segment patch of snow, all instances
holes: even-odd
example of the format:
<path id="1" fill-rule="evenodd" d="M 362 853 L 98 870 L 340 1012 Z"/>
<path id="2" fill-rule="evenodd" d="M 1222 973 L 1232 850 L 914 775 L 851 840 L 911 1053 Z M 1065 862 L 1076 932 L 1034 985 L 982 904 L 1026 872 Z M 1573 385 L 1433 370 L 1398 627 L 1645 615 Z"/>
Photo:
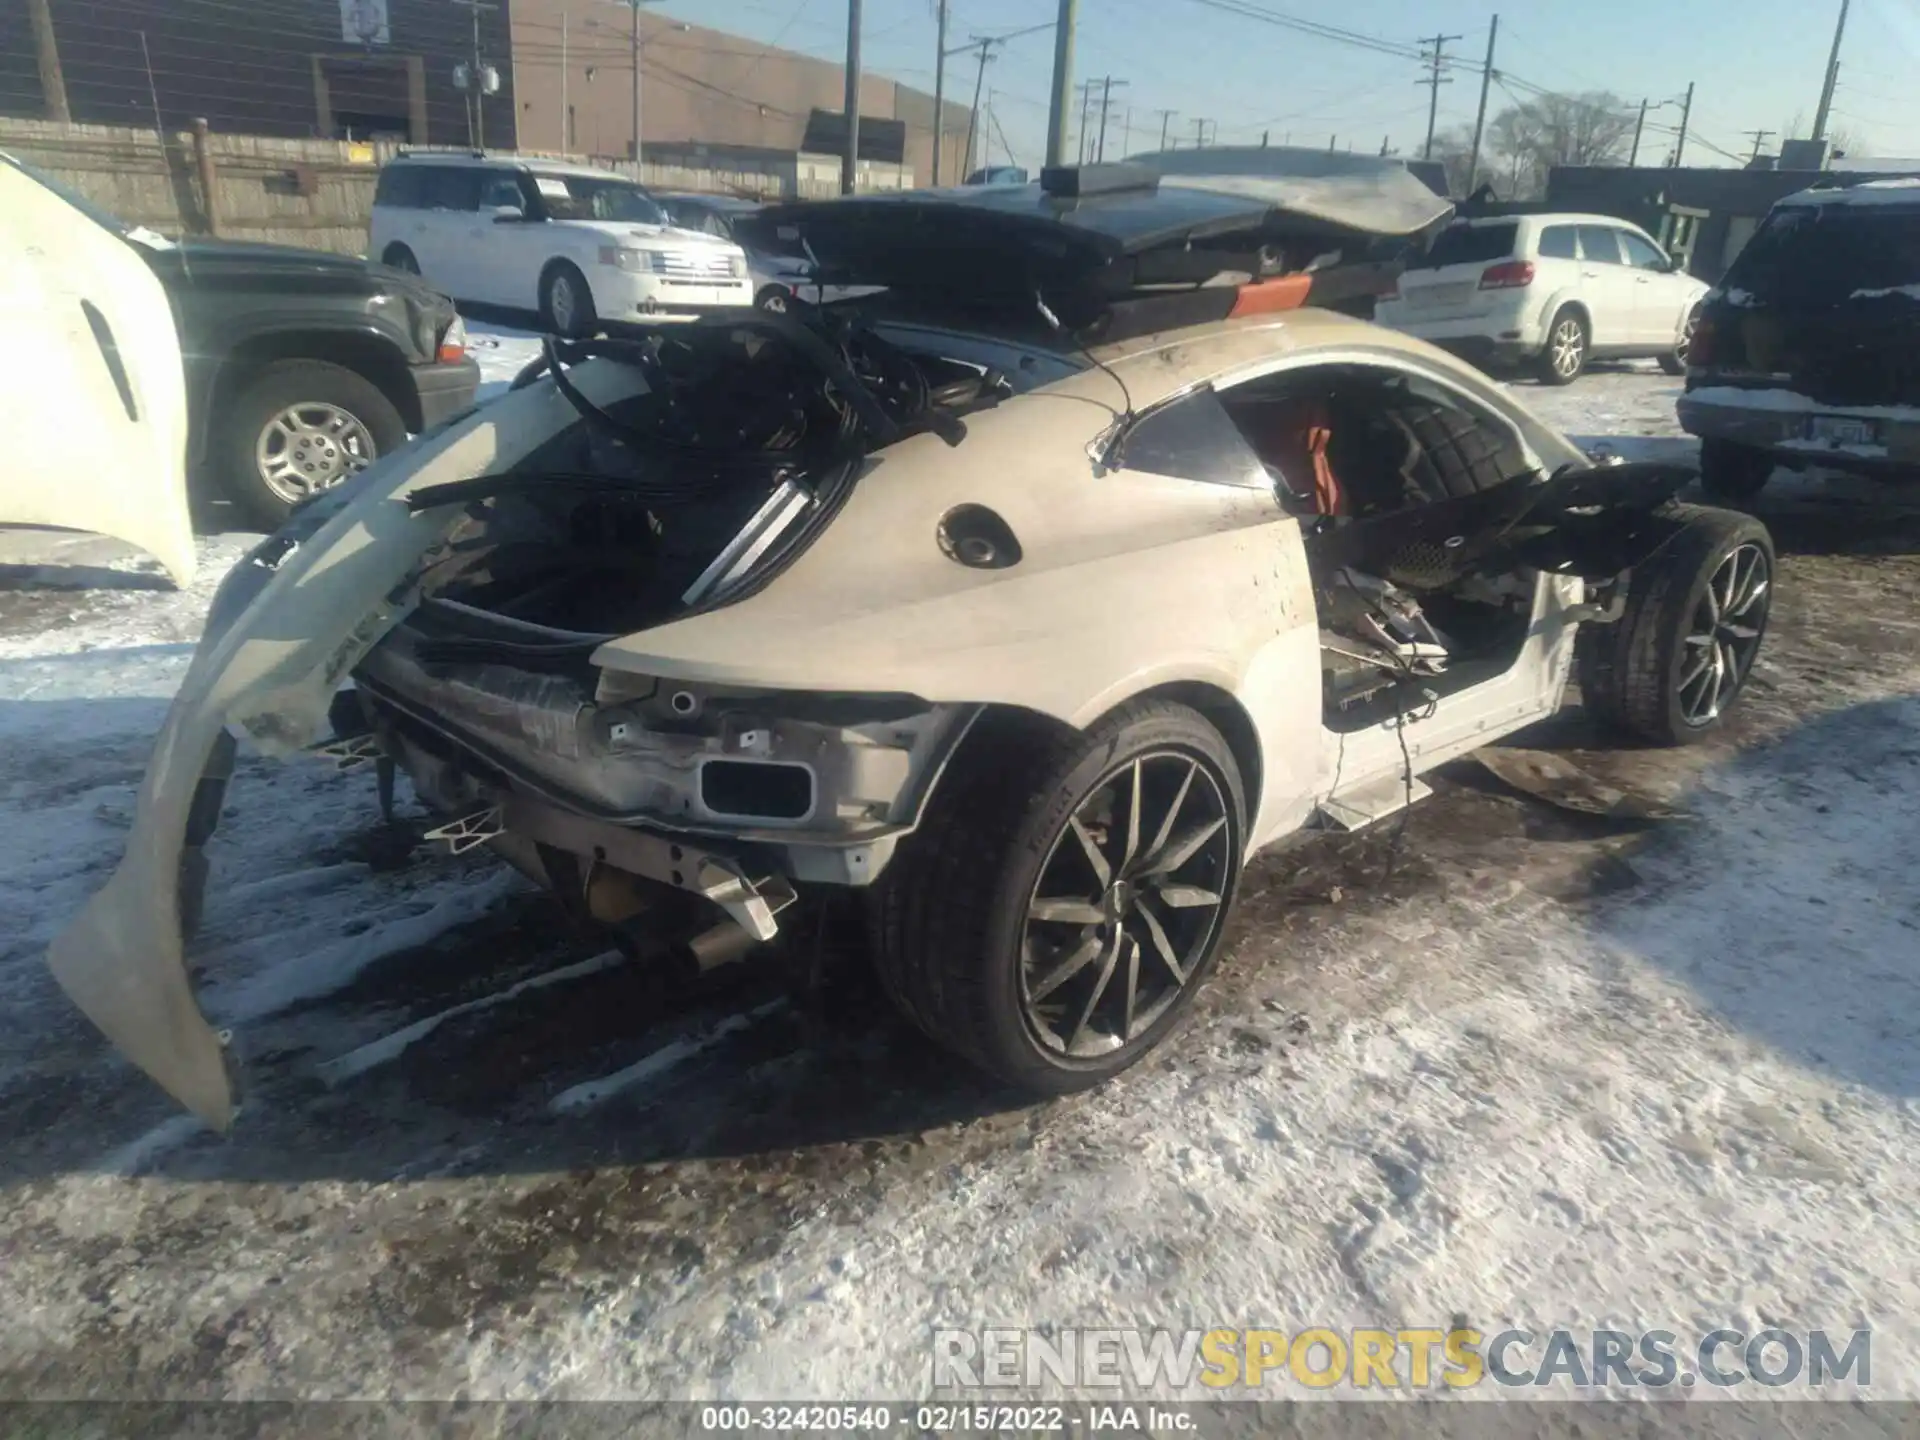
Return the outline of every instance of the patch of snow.
<path id="1" fill-rule="evenodd" d="M 1897 295 L 1920 300 L 1920 285 L 1905 285 L 1905 286 L 1859 289 L 1852 292 L 1851 298 L 1858 299 L 1882 298 Z"/>
<path id="2" fill-rule="evenodd" d="M 317 1066 L 316 1072 L 327 1084 L 336 1084 L 393 1060 L 452 1018 L 479 1012 L 513 1000 L 523 994 L 603 971 L 628 962 L 618 951 L 610 951 L 589 959 L 541 973 L 521 981 L 504 990 L 444 1009 Z"/>
<path id="3" fill-rule="evenodd" d="M 659 1047 L 637 1062 L 609 1075 L 572 1086 L 556 1095 L 548 1106 L 556 1114 L 578 1113 L 596 1107 L 604 1102 L 693 1058 L 725 1038 L 784 1007 L 785 1000 L 775 1000 L 738 1015 L 729 1016 L 699 1035 L 679 1038 Z"/>
<path id="4" fill-rule="evenodd" d="M 1726 386 L 1711 386 L 1692 390 L 1683 397 L 1685 402 L 1752 410 L 1763 410 L 1787 413 L 1812 413 L 1845 418 L 1884 419 L 1920 423 L 1920 407 L 1904 406 L 1839 406 L 1823 403 L 1803 394 L 1782 388 L 1750 388 Z"/>
<path id="5" fill-rule="evenodd" d="M 537 333 L 492 323 L 469 322 L 467 348 L 480 367 L 479 400 L 485 401 L 505 392 L 518 373 L 541 354 L 541 336 Z"/>
<path id="6" fill-rule="evenodd" d="M 1753 293 L 1744 289 L 1737 287 L 1725 290 L 1715 289 L 1705 298 L 1710 301 L 1719 301 L 1735 308 L 1757 308 L 1761 303 Z"/>
<path id="7" fill-rule="evenodd" d="M 1799 208 L 1828 206 L 1920 205 L 1920 178 L 1904 177 L 1869 182 L 1845 188 L 1817 187 L 1784 198 L 1776 203 L 1776 207 Z"/>
<path id="8" fill-rule="evenodd" d="M 1850 443 L 1839 443 L 1820 440 L 1795 438 L 1776 442 L 1777 449 L 1801 452 L 1844 455 L 1866 459 L 1886 459 L 1889 455 L 1888 446 L 1878 444 Z"/>
<path id="9" fill-rule="evenodd" d="M 203 957 L 209 968 L 223 971 L 236 966 L 252 970 L 245 978 L 229 985 L 212 978 L 201 996 L 209 1015 L 235 1025 L 263 1018 L 298 1003 L 318 998 L 344 988 L 377 961 L 398 952 L 425 945 L 452 928 L 476 920 L 500 900 L 528 884 L 516 872 L 502 868 L 478 882 L 449 891 L 421 904 L 416 911 L 329 944 L 316 946 L 294 945 L 291 953 L 258 969 L 258 964 L 283 951 L 287 937 L 278 933 L 229 951 Z"/>

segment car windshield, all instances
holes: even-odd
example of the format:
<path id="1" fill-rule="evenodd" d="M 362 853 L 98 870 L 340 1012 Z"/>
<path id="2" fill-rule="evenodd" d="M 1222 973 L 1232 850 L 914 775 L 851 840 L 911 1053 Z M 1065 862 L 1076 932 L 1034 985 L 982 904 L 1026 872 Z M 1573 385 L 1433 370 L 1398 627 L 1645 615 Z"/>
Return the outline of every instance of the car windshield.
<path id="1" fill-rule="evenodd" d="M 573 176 L 538 175 L 535 183 L 551 218 L 559 220 L 590 220 L 631 222 L 652 225 L 670 224 L 664 209 L 642 188 L 627 181 Z"/>
<path id="2" fill-rule="evenodd" d="M 1725 277 L 1725 287 L 1750 292 L 1763 301 L 1788 304 L 1831 304 L 1868 293 L 1920 285 L 1920 211 L 1909 208 L 1832 204 L 1787 206 L 1776 210 L 1741 252 Z"/>
<path id="3" fill-rule="evenodd" d="M 1443 230 L 1425 256 L 1409 264 L 1408 269 L 1433 269 L 1460 264 L 1482 264 L 1510 257 L 1514 249 L 1518 226 L 1513 224 L 1479 226 L 1457 225 Z"/>

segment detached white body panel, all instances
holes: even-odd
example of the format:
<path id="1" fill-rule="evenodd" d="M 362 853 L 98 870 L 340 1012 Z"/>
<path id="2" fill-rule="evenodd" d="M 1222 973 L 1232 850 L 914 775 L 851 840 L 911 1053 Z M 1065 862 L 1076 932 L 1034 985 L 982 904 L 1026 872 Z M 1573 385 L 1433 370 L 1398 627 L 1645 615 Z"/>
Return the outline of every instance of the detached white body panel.
<path id="1" fill-rule="evenodd" d="M 7 459 L 0 471 L 0 523 L 59 527 L 102 534 L 138 547 L 155 557 L 180 585 L 190 582 L 196 565 L 186 482 L 187 411 L 181 355 L 168 299 L 161 283 L 132 245 L 11 164 L 0 163 L 0 326 L 10 359 L 0 386 L 0 433 L 7 437 Z"/>

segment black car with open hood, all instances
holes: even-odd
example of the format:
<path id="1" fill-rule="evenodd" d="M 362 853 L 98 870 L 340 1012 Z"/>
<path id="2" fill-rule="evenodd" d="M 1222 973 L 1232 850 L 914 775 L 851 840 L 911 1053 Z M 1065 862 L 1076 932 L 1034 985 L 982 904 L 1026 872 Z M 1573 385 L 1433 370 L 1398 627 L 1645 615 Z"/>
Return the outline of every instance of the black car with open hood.
<path id="1" fill-rule="evenodd" d="M 1387 286 L 1408 250 L 1422 247 L 1450 217 L 1453 208 L 1402 167 L 1386 161 L 1297 150 L 1217 148 L 1141 156 L 1122 164 L 1048 168 L 1036 184 L 896 192 L 772 206 L 753 220 L 772 236 L 810 250 L 823 284 L 881 286 L 907 306 L 1044 312 L 1079 339 L 1114 339 L 1152 329 L 1313 304 L 1340 307 L 1363 302 Z"/>

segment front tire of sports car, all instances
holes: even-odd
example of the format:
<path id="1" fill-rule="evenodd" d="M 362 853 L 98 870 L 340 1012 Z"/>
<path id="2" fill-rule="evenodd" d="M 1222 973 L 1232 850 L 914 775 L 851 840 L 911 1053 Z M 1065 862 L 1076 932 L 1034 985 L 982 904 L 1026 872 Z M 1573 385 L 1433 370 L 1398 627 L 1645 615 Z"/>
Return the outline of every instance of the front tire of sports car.
<path id="1" fill-rule="evenodd" d="M 1631 574 L 1622 618 L 1613 624 L 1589 626 L 1579 637 L 1580 687 L 1587 711 L 1608 726 L 1669 747 L 1695 742 L 1718 727 L 1743 689 L 1767 631 L 1776 554 L 1767 528 L 1753 517 L 1732 511 L 1674 503 L 1667 511 L 1681 526 L 1671 540 Z"/>
<path id="2" fill-rule="evenodd" d="M 905 842 L 872 895 L 875 961 L 883 984 L 905 1015 L 933 1038 L 996 1077 L 1036 1093 L 1065 1094 L 1091 1087 L 1138 1061 L 1171 1032 L 1217 959 L 1245 843 L 1245 797 L 1231 751 L 1217 730 L 1195 711 L 1168 700 L 1131 702 L 1084 733 L 1003 711 L 983 715 L 944 776 L 919 829 Z"/>

